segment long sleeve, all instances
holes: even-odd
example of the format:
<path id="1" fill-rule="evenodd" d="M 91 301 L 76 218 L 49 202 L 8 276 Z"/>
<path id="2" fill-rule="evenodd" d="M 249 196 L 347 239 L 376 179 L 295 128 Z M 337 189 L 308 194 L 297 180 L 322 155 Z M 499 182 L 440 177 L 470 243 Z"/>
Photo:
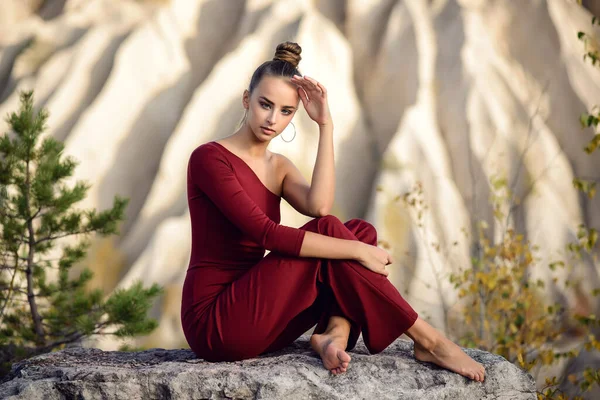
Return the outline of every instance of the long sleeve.
<path id="1" fill-rule="evenodd" d="M 190 157 L 188 165 L 188 179 L 204 193 L 226 217 L 230 221 L 246 235 L 266 249 L 290 255 L 298 256 L 306 231 L 299 229 L 278 224 L 271 220 L 252 199 L 241 185 L 230 164 L 223 154 L 217 149 L 211 146 L 202 145 L 194 150 Z"/>

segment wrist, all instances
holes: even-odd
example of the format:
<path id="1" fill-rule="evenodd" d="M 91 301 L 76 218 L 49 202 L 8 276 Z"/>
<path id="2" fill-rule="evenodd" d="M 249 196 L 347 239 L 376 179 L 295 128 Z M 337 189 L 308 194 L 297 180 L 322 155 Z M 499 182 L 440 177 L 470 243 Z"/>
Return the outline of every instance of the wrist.
<path id="1" fill-rule="evenodd" d="M 323 122 L 317 124 L 321 128 L 333 127 L 333 121 L 330 119 L 327 120 Z"/>
<path id="2" fill-rule="evenodd" d="M 360 241 L 357 241 L 357 243 L 353 243 L 351 248 L 352 248 L 351 260 L 352 259 L 356 261 L 360 261 L 362 257 L 363 251 L 364 243 Z"/>

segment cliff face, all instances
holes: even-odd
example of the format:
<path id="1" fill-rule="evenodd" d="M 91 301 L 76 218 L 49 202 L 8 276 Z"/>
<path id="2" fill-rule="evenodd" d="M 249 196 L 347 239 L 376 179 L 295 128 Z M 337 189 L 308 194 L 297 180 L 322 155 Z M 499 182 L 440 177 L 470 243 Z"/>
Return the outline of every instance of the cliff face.
<path id="1" fill-rule="evenodd" d="M 456 302 L 455 290 L 438 277 L 470 263 L 470 243 L 464 239 L 463 229 L 472 236 L 474 224 L 483 219 L 498 233 L 489 201 L 491 178 L 503 176 L 520 201 L 506 223 L 520 228 L 540 248 L 541 264 L 549 262 L 576 236 L 578 223 L 584 222 L 600 230 L 600 196 L 590 200 L 578 195 L 570 185 L 574 176 L 600 180 L 600 156 L 586 156 L 582 150 L 591 133 L 580 130 L 578 115 L 599 101 L 599 72 L 582 61 L 583 48 L 575 32 L 588 29 L 592 15 L 572 1 L 448 0 L 425 2 L 420 0 L 338 1 L 158 1 L 74 0 L 49 2 L 8 2 L 13 11 L 0 20 L 0 116 L 18 107 L 18 90 L 34 88 L 38 106 L 50 109 L 49 134 L 67 143 L 65 153 L 80 161 L 73 181 L 81 179 L 94 183 L 81 207 L 109 208 L 116 193 L 131 199 L 122 233 L 114 242 L 97 242 L 89 261 L 105 290 L 129 285 L 135 278 L 167 287 L 162 307 L 154 312 L 162 325 L 143 345 L 177 347 L 185 344 L 179 321 L 180 291 L 189 256 L 190 232 L 185 186 L 188 155 L 199 144 L 231 134 L 242 115 L 241 97 L 256 66 L 272 58 L 276 44 L 291 39 L 303 47 L 300 71 L 325 83 L 335 124 L 336 198 L 334 213 L 342 219 L 362 216 L 375 224 L 381 239 L 390 243 L 395 261 L 389 277 L 412 305 L 436 327 L 445 328 L 444 305 Z M 269 149 L 289 156 L 309 180 L 317 151 L 318 130 L 302 109 L 294 120 L 298 133 L 292 144 L 275 139 Z M 428 209 L 423 230 L 417 226 L 415 213 L 393 200 L 412 188 L 417 181 L 422 182 Z M 600 285 L 596 266 L 583 260 L 578 270 L 586 293 Z M 282 201 L 282 224 L 298 226 L 308 220 Z M 541 267 L 536 274 L 547 283 L 548 297 L 570 304 Z M 433 242 L 452 250 L 443 256 L 430 248 Z M 99 342 L 101 348 L 116 349 L 114 341 Z M 293 134 L 291 127 L 282 134 L 288 139 Z"/>
<path id="2" fill-rule="evenodd" d="M 72 348 L 27 360 L 13 367 L 13 372 L 6 382 L 0 385 L 0 396 L 4 399 L 50 400 L 68 398 L 105 399 L 169 399 L 227 398 L 244 399 L 412 399 L 503 399 L 519 400 L 536 399 L 533 378 L 501 357 L 477 350 L 466 349 L 470 356 L 485 365 L 487 373 L 485 382 L 475 382 L 427 363 L 418 362 L 412 357 L 412 342 L 398 340 L 379 355 L 369 355 L 361 339 L 353 353 L 353 359 L 346 373 L 335 376 L 324 369 L 319 358 L 310 348 L 307 336 L 299 339 L 291 346 L 276 353 L 238 362 L 210 363 L 196 358 L 190 350 L 173 350 L 153 349 L 136 353 L 106 352 L 96 349 Z"/>

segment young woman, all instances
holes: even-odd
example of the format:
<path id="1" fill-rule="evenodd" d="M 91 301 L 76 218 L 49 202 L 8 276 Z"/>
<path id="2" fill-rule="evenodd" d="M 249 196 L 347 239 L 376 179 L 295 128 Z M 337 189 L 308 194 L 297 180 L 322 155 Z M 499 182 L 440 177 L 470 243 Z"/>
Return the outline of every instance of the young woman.
<path id="1" fill-rule="evenodd" d="M 418 360 L 431 362 L 478 381 L 484 381 L 485 368 L 472 359 L 455 344 L 420 318 L 387 278 L 386 266 L 393 262 L 390 255 L 377 246 L 377 232 L 372 225 L 362 219 L 352 219 L 344 223 L 328 213 L 334 200 L 334 169 L 333 124 L 328 105 L 326 88 L 314 79 L 301 75 L 297 68 L 301 51 L 299 44 L 287 42 L 278 45 L 273 60 L 264 63 L 254 72 L 248 90 L 244 90 L 242 102 L 246 112 L 241 128 L 229 137 L 200 145 L 190 155 L 187 174 L 187 191 L 192 233 L 191 257 L 183 289 L 181 313 L 183 331 L 191 349 L 201 358 L 210 361 L 230 361 L 246 359 L 278 350 L 288 345 L 316 324 L 310 341 L 312 348 L 321 356 L 324 367 L 334 374 L 346 372 L 351 359 L 347 352 L 353 349 L 361 332 L 370 354 L 380 353 L 404 332 L 414 341 L 414 355 Z M 270 142 L 279 135 L 290 122 L 298 109 L 300 98 L 308 116 L 319 125 L 320 134 L 316 164 L 310 186 L 290 160 L 267 149 Z M 299 212 L 315 218 L 298 229 L 280 224 L 280 199 L 285 199 Z M 265 248 L 271 252 L 264 257 Z"/>

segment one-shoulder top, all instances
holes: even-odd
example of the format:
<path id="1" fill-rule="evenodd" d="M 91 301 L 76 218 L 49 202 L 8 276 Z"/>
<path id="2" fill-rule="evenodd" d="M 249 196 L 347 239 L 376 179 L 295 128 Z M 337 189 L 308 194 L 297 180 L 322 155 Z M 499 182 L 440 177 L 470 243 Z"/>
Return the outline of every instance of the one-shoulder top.
<path id="1" fill-rule="evenodd" d="M 188 270 L 205 266 L 247 267 L 255 264 L 264 257 L 265 249 L 298 257 L 306 231 L 280 224 L 280 197 L 267 188 L 245 161 L 217 142 L 207 142 L 194 149 L 189 158 L 187 173 L 187 195 L 191 224 L 191 252 Z"/>

